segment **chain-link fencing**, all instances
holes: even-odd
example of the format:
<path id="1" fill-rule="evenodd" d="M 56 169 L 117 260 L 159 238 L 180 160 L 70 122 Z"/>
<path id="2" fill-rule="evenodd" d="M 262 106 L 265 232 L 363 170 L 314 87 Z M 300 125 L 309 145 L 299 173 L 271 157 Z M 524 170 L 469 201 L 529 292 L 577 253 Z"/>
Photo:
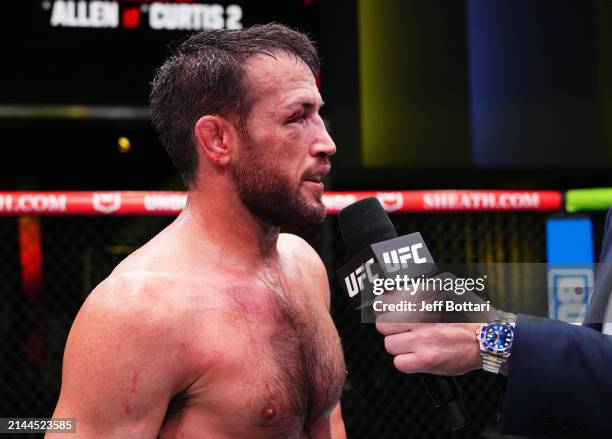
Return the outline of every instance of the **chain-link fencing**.
<path id="1" fill-rule="evenodd" d="M 0 334 L 2 338 L 0 364 L 0 417 L 51 417 L 59 393 L 63 349 L 72 320 L 89 292 L 110 273 L 115 265 L 172 221 L 170 217 L 66 217 L 39 217 L 42 240 L 42 290 L 33 296 L 24 291 L 19 234 L 19 219 L 15 217 L 0 218 L 0 292 Z M 459 432 L 445 432 L 442 414 L 433 408 L 424 386 L 417 376 L 403 375 L 393 369 L 391 357 L 384 351 L 382 338 L 370 324 L 360 324 L 360 315 L 349 307 L 335 277 L 335 270 L 349 259 L 339 232 L 337 217 L 330 216 L 319 231 L 300 233 L 317 248 L 328 269 L 332 291 L 332 314 L 341 336 L 349 373 L 342 401 L 345 424 L 349 438 L 496 438 L 495 426 L 499 395 L 505 378 L 479 371 L 458 377 L 472 421 L 469 427 Z M 549 214 L 537 213 L 435 214 L 391 215 L 399 234 L 420 231 L 436 261 L 447 263 L 480 262 L 484 263 L 546 262 L 545 223 Z M 605 213 L 596 213 L 592 216 L 596 246 L 601 242 Z"/>

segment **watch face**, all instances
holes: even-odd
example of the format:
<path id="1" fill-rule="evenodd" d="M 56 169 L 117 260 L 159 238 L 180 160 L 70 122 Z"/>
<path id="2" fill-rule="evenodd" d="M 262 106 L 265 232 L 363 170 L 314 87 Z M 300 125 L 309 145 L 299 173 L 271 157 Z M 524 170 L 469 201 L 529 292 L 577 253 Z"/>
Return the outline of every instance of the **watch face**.
<path id="1" fill-rule="evenodd" d="M 505 323 L 495 323 L 484 326 L 481 330 L 480 336 L 482 347 L 491 353 L 500 354 L 504 354 L 509 353 L 514 333 L 512 324 Z"/>

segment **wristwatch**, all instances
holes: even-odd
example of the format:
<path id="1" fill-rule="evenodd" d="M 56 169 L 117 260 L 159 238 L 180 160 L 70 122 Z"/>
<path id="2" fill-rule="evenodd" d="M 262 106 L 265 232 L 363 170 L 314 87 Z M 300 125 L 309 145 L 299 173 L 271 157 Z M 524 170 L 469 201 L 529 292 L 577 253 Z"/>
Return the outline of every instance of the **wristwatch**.
<path id="1" fill-rule="evenodd" d="M 499 374 L 500 369 L 510 356 L 514 334 L 514 328 L 517 315 L 497 310 L 492 320 L 481 326 L 476 335 L 479 343 L 481 356 L 483 359 L 483 369 L 486 371 Z"/>

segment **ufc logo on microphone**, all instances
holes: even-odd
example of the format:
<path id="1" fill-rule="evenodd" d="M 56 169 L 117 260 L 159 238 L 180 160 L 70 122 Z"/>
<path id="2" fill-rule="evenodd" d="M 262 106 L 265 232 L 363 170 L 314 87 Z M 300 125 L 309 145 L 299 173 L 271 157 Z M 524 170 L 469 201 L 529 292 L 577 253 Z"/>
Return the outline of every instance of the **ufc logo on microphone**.
<path id="1" fill-rule="evenodd" d="M 383 253 L 383 259 L 386 271 L 389 272 L 394 272 L 399 270 L 408 266 L 408 261 L 412 260 L 416 264 L 426 263 L 427 259 L 419 256 L 418 252 L 423 246 L 422 242 L 404 247 L 398 249 Z"/>
<path id="2" fill-rule="evenodd" d="M 365 285 L 363 280 L 367 278 L 370 283 L 373 283 L 374 279 L 379 278 L 378 274 L 373 274 L 371 269 L 374 262 L 374 258 L 370 258 L 366 263 L 361 265 L 354 271 L 349 275 L 344 278 L 346 287 L 349 297 L 353 297 L 365 289 Z"/>

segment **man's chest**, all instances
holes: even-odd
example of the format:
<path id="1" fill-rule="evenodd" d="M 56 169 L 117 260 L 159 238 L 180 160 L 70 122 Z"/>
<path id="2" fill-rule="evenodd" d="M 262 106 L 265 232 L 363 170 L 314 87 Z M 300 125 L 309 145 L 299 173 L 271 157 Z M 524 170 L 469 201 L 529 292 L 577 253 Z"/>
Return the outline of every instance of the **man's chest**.
<path id="1" fill-rule="evenodd" d="M 247 312 L 244 328 L 247 332 L 249 347 L 245 349 L 258 364 L 252 382 L 258 389 L 254 398 L 261 407 L 261 413 L 283 413 L 300 418 L 307 422 L 322 415 L 336 404 L 340 394 L 345 372 L 342 352 L 338 335 L 327 310 L 323 304 L 313 300 L 314 294 L 307 289 L 312 287 L 303 283 L 284 280 L 278 281 L 266 279 L 261 291 L 253 291 L 266 297 L 261 306 L 262 312 L 257 316 Z"/>
<path id="2" fill-rule="evenodd" d="M 277 285 L 260 281 L 245 285 L 230 285 L 225 288 L 225 308 L 214 317 L 216 338 L 201 348 L 203 352 L 212 352 L 216 355 L 206 373 L 206 405 L 219 412 L 239 413 L 246 424 L 266 432 L 268 437 L 283 436 L 286 432 L 307 430 L 314 421 L 329 414 L 339 400 L 345 375 L 345 367 L 339 337 L 327 310 L 324 305 L 297 295 L 300 283 L 281 282 Z M 198 343 L 207 343 L 207 339 L 197 337 Z"/>

